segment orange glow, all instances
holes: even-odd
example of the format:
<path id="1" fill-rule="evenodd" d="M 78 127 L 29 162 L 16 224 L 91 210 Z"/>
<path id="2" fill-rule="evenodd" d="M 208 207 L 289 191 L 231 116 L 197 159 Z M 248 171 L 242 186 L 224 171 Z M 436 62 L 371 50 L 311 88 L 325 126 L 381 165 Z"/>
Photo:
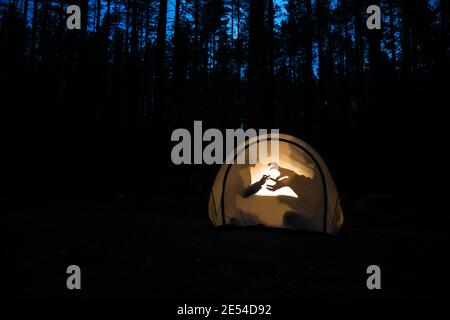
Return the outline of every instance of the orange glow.
<path id="1" fill-rule="evenodd" d="M 280 144 L 280 155 L 277 164 L 281 167 L 295 172 L 296 174 L 305 176 L 309 178 L 313 178 L 315 174 L 314 167 L 311 166 L 311 162 L 302 155 L 301 157 L 289 144 Z M 280 171 L 272 164 L 271 157 L 267 158 L 250 167 L 251 177 L 251 184 L 258 182 L 264 175 L 268 175 L 273 179 L 280 177 Z M 297 198 L 299 197 L 290 186 L 286 186 L 274 191 L 268 190 L 267 187 L 275 184 L 276 183 L 269 178 L 259 191 L 254 195 L 263 196 L 287 196 Z"/>

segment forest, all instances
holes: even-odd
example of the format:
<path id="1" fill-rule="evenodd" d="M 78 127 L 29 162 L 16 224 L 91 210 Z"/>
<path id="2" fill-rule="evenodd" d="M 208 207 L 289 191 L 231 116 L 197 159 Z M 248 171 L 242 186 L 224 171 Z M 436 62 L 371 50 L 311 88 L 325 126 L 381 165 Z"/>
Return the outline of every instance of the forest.
<path id="1" fill-rule="evenodd" d="M 440 188 L 427 179 L 439 174 L 446 163 L 435 153 L 446 144 L 444 131 L 448 125 L 447 88 L 449 53 L 448 43 L 449 1 L 404 0 L 119 0 L 3 0 L 0 5 L 0 82 L 1 94 L 0 123 L 5 139 L 4 152 L 7 163 L 1 194 L 33 197 L 51 194 L 72 198 L 121 196 L 134 197 L 162 196 L 201 197 L 200 207 L 204 208 L 217 167 L 175 166 L 170 163 L 170 133 L 176 128 L 191 128 L 194 120 L 203 120 L 204 127 L 225 128 L 275 128 L 305 140 L 322 154 L 344 195 L 377 192 L 407 196 L 418 193 L 439 193 Z M 66 29 L 66 7 L 73 4 L 81 7 L 81 30 Z M 381 30 L 370 30 L 366 27 L 367 7 L 374 4 L 381 8 L 382 22 Z"/>

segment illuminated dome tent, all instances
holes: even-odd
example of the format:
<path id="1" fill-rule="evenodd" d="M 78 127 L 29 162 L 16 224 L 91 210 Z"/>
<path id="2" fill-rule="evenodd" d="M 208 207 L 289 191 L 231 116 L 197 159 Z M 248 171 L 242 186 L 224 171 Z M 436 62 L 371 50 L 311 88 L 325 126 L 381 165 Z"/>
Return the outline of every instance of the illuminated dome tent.
<path id="1" fill-rule="evenodd" d="M 268 151 L 266 156 L 258 155 L 256 164 L 239 164 L 235 161 L 231 164 L 224 164 L 219 171 L 212 188 L 209 201 L 209 216 L 215 226 L 226 225 L 230 224 L 243 226 L 262 225 L 281 228 L 321 232 L 336 234 L 343 224 L 343 215 L 337 190 L 334 182 L 325 164 L 319 155 L 306 143 L 292 136 L 279 134 L 279 154 L 278 159 L 271 156 L 270 143 L 271 134 L 253 137 L 235 150 L 235 160 L 241 152 L 245 152 L 248 160 L 249 150 L 257 144 L 265 141 Z"/>

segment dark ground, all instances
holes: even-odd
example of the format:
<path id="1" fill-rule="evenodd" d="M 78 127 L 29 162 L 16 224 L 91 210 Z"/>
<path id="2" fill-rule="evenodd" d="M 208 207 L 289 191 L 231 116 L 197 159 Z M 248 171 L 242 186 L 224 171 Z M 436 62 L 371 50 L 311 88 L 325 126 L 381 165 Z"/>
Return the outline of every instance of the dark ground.
<path id="1" fill-rule="evenodd" d="M 4 249 L 2 263 L 5 268 L 6 292 L 13 299 L 138 299 L 193 301 L 241 299 L 265 300 L 306 299 L 406 300 L 442 298 L 443 282 L 447 272 L 445 253 L 440 249 L 448 240 L 448 234 L 420 222 L 413 206 L 379 195 L 356 199 L 344 199 L 345 224 L 338 237 L 260 227 L 246 228 L 214 228 L 209 221 L 206 210 L 194 212 L 186 206 L 184 210 L 176 209 L 168 199 L 151 199 L 152 206 L 133 203 L 125 197 L 106 204 L 72 207 L 52 207 L 9 209 L 2 211 L 1 220 Z M 80 265 L 82 272 L 82 290 L 74 292 L 66 289 L 66 267 L 71 264 Z M 382 273 L 382 291 L 369 291 L 366 287 L 366 267 L 372 264 L 380 265 Z"/>

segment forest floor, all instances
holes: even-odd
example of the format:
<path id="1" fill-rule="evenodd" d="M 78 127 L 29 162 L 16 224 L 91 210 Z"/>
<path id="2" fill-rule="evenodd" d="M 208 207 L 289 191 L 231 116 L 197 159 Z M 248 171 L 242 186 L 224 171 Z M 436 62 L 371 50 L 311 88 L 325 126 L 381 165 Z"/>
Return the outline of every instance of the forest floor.
<path id="1" fill-rule="evenodd" d="M 439 267 L 437 243 L 445 243 L 449 236 L 426 228 L 418 229 L 416 222 L 402 223 L 402 219 L 408 220 L 408 208 L 401 209 L 382 197 L 378 200 L 368 199 L 344 202 L 345 224 L 337 237 L 326 235 L 260 227 L 241 228 L 237 227 L 214 228 L 210 223 L 206 212 L 184 214 L 180 212 L 135 208 L 126 204 L 117 205 L 113 204 L 73 208 L 9 209 L 1 214 L 3 252 L 2 263 L 9 274 L 6 278 L 8 294 L 19 299 L 135 299 L 177 300 L 183 302 L 201 300 L 235 300 L 242 299 L 256 301 L 300 299 L 314 300 L 319 299 L 430 299 L 439 297 L 439 280 L 447 270 Z M 72 264 L 80 265 L 82 272 L 82 290 L 69 291 L 66 287 L 66 267 Z M 368 290 L 366 286 L 366 268 L 373 264 L 379 265 L 382 273 L 382 290 Z"/>

